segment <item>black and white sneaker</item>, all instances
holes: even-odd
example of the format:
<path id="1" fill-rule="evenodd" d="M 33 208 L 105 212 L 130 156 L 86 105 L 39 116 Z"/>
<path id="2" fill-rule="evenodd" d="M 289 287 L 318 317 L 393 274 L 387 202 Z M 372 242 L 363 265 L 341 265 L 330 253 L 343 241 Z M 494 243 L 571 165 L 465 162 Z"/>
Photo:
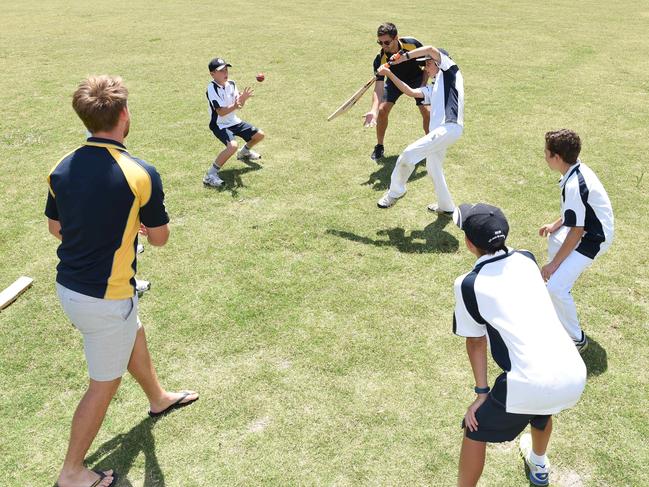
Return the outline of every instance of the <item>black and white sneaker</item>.
<path id="1" fill-rule="evenodd" d="M 582 330 L 582 335 L 580 340 L 576 340 L 572 339 L 576 347 L 580 354 L 583 354 L 586 349 L 587 349 L 588 345 L 589 344 L 588 339 L 584 332 Z"/>
<path id="2" fill-rule="evenodd" d="M 382 158 L 383 158 L 384 154 L 384 147 L 382 144 L 379 144 L 375 145 L 374 149 L 370 157 L 371 157 L 372 160 L 377 161 Z"/>

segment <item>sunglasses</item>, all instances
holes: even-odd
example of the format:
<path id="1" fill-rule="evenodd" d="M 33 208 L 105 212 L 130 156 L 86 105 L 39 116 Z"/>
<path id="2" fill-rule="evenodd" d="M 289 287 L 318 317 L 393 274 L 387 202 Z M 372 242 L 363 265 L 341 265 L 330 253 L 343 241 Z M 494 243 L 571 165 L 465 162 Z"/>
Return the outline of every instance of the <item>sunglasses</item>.
<path id="1" fill-rule="evenodd" d="M 377 40 L 377 44 L 384 46 L 388 46 L 392 43 L 394 39 L 390 39 L 392 40 L 385 41 Z"/>

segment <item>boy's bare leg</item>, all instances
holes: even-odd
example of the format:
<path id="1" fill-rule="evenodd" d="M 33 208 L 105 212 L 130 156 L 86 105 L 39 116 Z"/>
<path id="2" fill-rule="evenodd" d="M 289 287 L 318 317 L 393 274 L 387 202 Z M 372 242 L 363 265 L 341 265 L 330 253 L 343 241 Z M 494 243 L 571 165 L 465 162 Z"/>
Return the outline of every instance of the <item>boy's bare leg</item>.
<path id="1" fill-rule="evenodd" d="M 245 145 L 250 149 L 251 148 L 255 145 L 260 142 L 264 139 L 265 135 L 263 131 L 259 130 L 249 141 L 247 141 Z"/>
<path id="2" fill-rule="evenodd" d="M 387 102 L 381 102 L 379 106 L 379 110 L 377 120 L 376 130 L 377 136 L 377 144 L 383 145 L 384 141 L 384 137 L 387 130 L 388 124 L 388 120 L 389 114 L 395 103 Z"/>
<path id="3" fill-rule="evenodd" d="M 482 473 L 485 461 L 486 443 L 473 440 L 464 436 L 461 448 L 459 466 L 458 483 L 458 487 L 474 487 L 477 483 Z"/>
<path id="4" fill-rule="evenodd" d="M 214 164 L 220 168 L 237 152 L 238 144 L 236 140 L 233 140 L 228 143 L 223 151 L 218 154 L 214 162 Z"/>
<path id="5" fill-rule="evenodd" d="M 147 397 L 150 403 L 150 408 L 152 412 L 159 412 L 165 409 L 182 397 L 183 393 L 178 393 L 168 392 L 163 389 L 158 380 L 148 349 L 145 336 L 144 327 L 140 327 L 137 333 L 135 342 L 128 366 L 128 370 L 140 385 Z M 182 402 L 188 402 L 197 398 L 198 394 L 192 391 Z"/>
<path id="6" fill-rule="evenodd" d="M 420 112 L 422 116 L 423 128 L 425 135 L 429 133 L 430 111 L 430 106 L 428 105 L 419 105 L 418 107 Z"/>
<path id="7" fill-rule="evenodd" d="M 533 452 L 538 456 L 542 457 L 546 452 L 552 431 L 552 418 L 550 418 L 544 430 L 536 429 L 538 428 L 531 427 L 532 447 Z"/>
<path id="8" fill-rule="evenodd" d="M 110 403 L 120 384 L 121 378 L 110 381 L 96 381 L 91 379 L 87 390 L 80 402 L 73 417 L 68 449 L 62 469 L 58 479 L 58 487 L 87 487 L 98 479 L 98 475 L 85 467 L 83 463 L 87 452 L 98 432 Z M 102 487 L 110 484 L 112 480 L 112 470 L 106 471 L 107 477 L 98 485 Z"/>

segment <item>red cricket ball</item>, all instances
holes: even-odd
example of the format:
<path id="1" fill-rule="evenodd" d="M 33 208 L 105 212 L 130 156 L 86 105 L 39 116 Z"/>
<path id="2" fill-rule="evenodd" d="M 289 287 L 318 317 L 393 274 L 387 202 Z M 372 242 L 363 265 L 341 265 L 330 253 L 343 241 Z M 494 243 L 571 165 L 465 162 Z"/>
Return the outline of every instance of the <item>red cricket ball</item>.
<path id="1" fill-rule="evenodd" d="M 265 76 L 263 72 L 258 72 L 256 76 L 256 80 L 259 82 L 263 82 L 265 80 Z"/>

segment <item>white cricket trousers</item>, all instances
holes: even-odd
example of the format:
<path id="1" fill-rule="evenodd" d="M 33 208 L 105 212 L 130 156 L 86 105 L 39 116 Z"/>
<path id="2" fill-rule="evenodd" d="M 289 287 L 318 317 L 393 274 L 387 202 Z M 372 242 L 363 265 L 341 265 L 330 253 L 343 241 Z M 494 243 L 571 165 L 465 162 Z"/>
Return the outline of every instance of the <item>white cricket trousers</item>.
<path id="1" fill-rule="evenodd" d="M 437 127 L 421 138 L 410 144 L 398 158 L 391 176 L 389 195 L 395 198 L 401 197 L 406 191 L 406 184 L 416 165 L 425 158 L 427 171 L 433 182 L 437 198 L 437 203 L 440 209 L 446 211 L 454 210 L 455 206 L 447 185 L 443 171 L 443 164 L 447 148 L 459 139 L 463 132 L 463 126 L 453 123 L 449 123 Z"/>
<path id="2" fill-rule="evenodd" d="M 564 327 L 573 340 L 579 341 L 583 337 L 579 322 L 575 303 L 571 294 L 571 290 L 578 277 L 592 264 L 593 260 L 574 250 L 573 250 L 552 275 L 547 283 L 547 288 L 558 316 Z M 558 230 L 548 236 L 548 263 L 552 260 L 562 245 L 570 229 L 569 227 L 561 226 Z M 606 250 L 602 249 L 600 253 Z"/>

